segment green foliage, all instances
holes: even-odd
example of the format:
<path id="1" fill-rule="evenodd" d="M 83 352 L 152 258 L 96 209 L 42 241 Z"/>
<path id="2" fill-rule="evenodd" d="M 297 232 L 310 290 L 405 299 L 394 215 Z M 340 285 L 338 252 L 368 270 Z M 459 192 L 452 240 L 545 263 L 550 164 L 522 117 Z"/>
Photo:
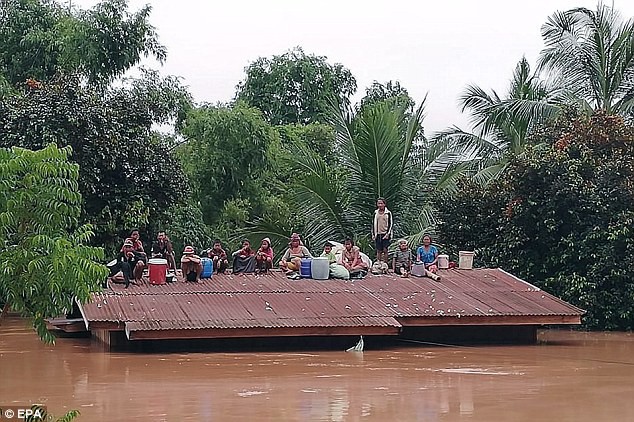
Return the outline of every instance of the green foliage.
<path id="1" fill-rule="evenodd" d="M 61 79 L 52 83 L 29 89 L 22 95 L 0 98 L 0 115 L 4 116 L 0 129 L 0 147 L 16 146 L 39 149 L 52 142 L 60 146 L 70 145 L 73 149 L 72 159 L 80 165 L 78 186 L 85 200 L 83 220 L 95 224 L 97 243 L 112 248 L 127 234 L 133 218 L 142 230 L 147 222 L 164 221 L 167 208 L 183 202 L 188 193 L 188 184 L 179 162 L 171 152 L 173 146 L 170 141 L 152 134 L 151 129 L 158 107 L 153 97 L 141 95 L 139 90 L 132 92 L 122 89 L 105 92 L 83 87 L 74 80 Z"/>
<path id="2" fill-rule="evenodd" d="M 358 243 L 368 246 L 372 215 L 377 197 L 384 196 L 395 215 L 396 231 L 401 234 L 411 233 L 413 227 L 421 228 L 421 221 L 417 218 L 426 214 L 419 195 L 411 195 L 411 189 L 422 171 L 412 153 L 413 141 L 421 134 L 422 106 L 410 117 L 406 116 L 403 109 L 387 102 L 380 102 L 366 108 L 356 116 L 344 113 L 336 106 L 332 106 L 329 112 L 330 120 L 336 130 L 335 153 L 335 163 L 328 163 L 323 155 L 300 143 L 289 145 L 290 151 L 286 156 L 286 165 L 292 169 L 288 184 L 291 218 L 273 220 L 269 217 L 258 220 L 251 230 L 274 239 L 286 240 L 291 231 L 302 231 L 308 244 L 318 248 L 327 240 L 342 240 L 347 236 L 353 236 Z M 416 218 L 410 221 L 403 221 L 406 212 L 408 216 L 415 214 Z"/>
<path id="3" fill-rule="evenodd" d="M 574 8 L 567 11 L 554 13 L 542 27 L 542 35 L 546 47 L 540 52 L 539 62 L 540 68 L 549 72 L 552 78 L 560 79 L 560 86 L 571 92 L 581 103 L 582 110 L 599 110 L 631 117 L 634 110 L 634 86 L 632 82 L 634 75 L 634 19 L 623 20 L 619 12 L 609 6 L 599 3 L 595 12 L 584 8 Z"/>
<path id="4" fill-rule="evenodd" d="M 5 0 L 3 4 L 3 13 L 0 25 L 0 71 L 12 85 L 23 83 L 28 79 L 44 81 L 52 79 L 58 72 L 80 74 L 92 83 L 104 84 L 121 75 L 140 61 L 141 57 L 150 55 L 162 61 L 166 55 L 165 48 L 159 44 L 155 30 L 148 22 L 151 6 L 147 5 L 135 13 L 128 13 L 126 0 L 103 0 L 90 10 L 72 11 L 51 0 Z"/>
<path id="5" fill-rule="evenodd" d="M 387 101 L 391 102 L 393 106 L 399 107 L 405 110 L 409 114 L 413 113 L 415 103 L 405 88 L 401 86 L 399 81 L 389 81 L 385 84 L 374 81 L 370 87 L 366 88 L 366 94 L 361 100 L 358 106 L 360 110 L 376 104 L 379 102 Z"/>
<path id="6" fill-rule="evenodd" d="M 51 421 L 60 422 L 70 422 L 76 419 L 81 413 L 77 410 L 70 410 L 64 415 L 58 418 L 56 418 L 45 410 L 44 406 L 38 405 L 32 405 L 31 409 L 34 413 L 26 418 L 25 422 Z"/>
<path id="7" fill-rule="evenodd" d="M 333 96 L 341 103 L 347 104 L 349 96 L 356 92 L 356 81 L 349 70 L 340 64 L 330 65 L 324 56 L 307 55 L 301 48 L 297 47 L 283 54 L 267 58 L 261 57 L 246 68 L 246 79 L 238 85 L 236 98 L 261 110 L 266 120 L 273 125 L 279 125 L 316 122 L 322 120 L 328 105 L 328 99 Z"/>
<path id="8" fill-rule="evenodd" d="M 631 305 L 634 295 L 634 233 L 630 230 L 634 217 L 631 205 L 634 201 L 634 129 L 619 117 L 597 113 L 590 118 L 564 119 L 557 125 L 539 132 L 535 141 L 539 146 L 530 148 L 524 157 L 519 157 L 510 163 L 508 171 L 497 183 L 484 189 L 465 190 L 454 203 L 439 203 L 443 239 L 457 248 L 474 245 L 484 264 L 503 267 L 589 311 L 584 323 L 589 327 L 607 329 L 634 329 L 634 316 Z M 460 226 L 465 219 L 470 225 Z"/>
<path id="9" fill-rule="evenodd" d="M 79 167 L 68 160 L 71 154 L 70 147 L 59 149 L 53 143 L 38 151 L 30 151 L 22 148 L 0 149 L 0 281 L 0 295 L 15 310 L 33 318 L 33 324 L 41 338 L 52 343 L 54 339 L 46 328 L 45 319 L 71 311 L 74 298 L 83 303 L 88 300 L 91 292 L 99 289 L 100 283 L 107 275 L 107 269 L 97 262 L 104 260 L 103 249 L 87 246 L 93 234 L 91 225 L 79 225 L 82 198 L 78 188 Z"/>
<path id="10" fill-rule="evenodd" d="M 205 106 L 191 110 L 183 126 L 182 133 L 188 141 L 178 150 L 194 188 L 196 201 L 200 202 L 205 222 L 212 226 L 217 223 L 225 205 L 230 201 L 249 198 L 251 215 L 261 214 L 261 208 L 258 203 L 265 193 L 264 188 L 268 182 L 263 176 L 268 164 L 267 151 L 272 142 L 276 139 L 276 132 L 262 117 L 260 111 L 240 103 L 233 107 L 221 107 Z"/>
<path id="11" fill-rule="evenodd" d="M 333 127 L 329 125 L 321 123 L 311 123 L 306 125 L 294 124 L 290 124 L 277 127 L 281 140 L 287 151 L 290 146 L 295 145 L 302 145 L 321 156 L 329 163 L 333 163 L 335 159 L 334 153 L 335 139 L 335 135 Z"/>

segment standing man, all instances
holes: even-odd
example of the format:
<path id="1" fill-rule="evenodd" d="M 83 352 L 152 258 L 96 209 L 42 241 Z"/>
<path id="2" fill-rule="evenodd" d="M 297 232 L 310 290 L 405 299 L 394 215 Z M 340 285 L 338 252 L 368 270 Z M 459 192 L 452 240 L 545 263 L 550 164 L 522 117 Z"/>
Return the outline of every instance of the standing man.
<path id="1" fill-rule="evenodd" d="M 380 262 L 381 268 L 387 270 L 388 249 L 393 233 L 393 222 L 392 213 L 387 208 L 385 198 L 378 198 L 374 215 L 372 230 L 372 237 L 375 243 L 377 261 Z"/>
<path id="2" fill-rule="evenodd" d="M 166 235 L 165 231 L 158 231 L 157 241 L 153 243 L 152 248 L 152 258 L 160 258 L 167 259 L 170 270 L 176 270 L 176 266 L 173 247 L 170 240 Z"/>

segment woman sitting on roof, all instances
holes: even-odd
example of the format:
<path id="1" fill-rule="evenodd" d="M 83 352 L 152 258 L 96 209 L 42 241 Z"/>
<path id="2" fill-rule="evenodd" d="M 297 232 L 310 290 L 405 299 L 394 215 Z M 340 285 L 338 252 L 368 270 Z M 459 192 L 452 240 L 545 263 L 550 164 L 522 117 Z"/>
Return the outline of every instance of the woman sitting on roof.
<path id="1" fill-rule="evenodd" d="M 437 264 L 438 258 L 438 251 L 436 247 L 432 245 L 432 239 L 430 235 L 426 234 L 423 238 L 423 245 L 417 249 L 417 265 L 421 274 L 419 275 L 429 277 L 436 281 L 440 280 L 440 276 L 436 274 L 438 270 Z M 414 270 L 413 268 L 413 274 L 417 275 Z M 423 268 L 419 268 L 422 264 Z"/>
<path id="2" fill-rule="evenodd" d="M 301 267 L 301 262 L 302 258 L 312 258 L 310 251 L 306 247 L 301 244 L 301 237 L 296 233 L 292 233 L 289 243 L 289 248 L 287 249 L 280 262 L 280 268 L 287 274 L 295 271 L 299 271 Z"/>
<path id="3" fill-rule="evenodd" d="M 351 278 L 363 278 L 367 274 L 368 266 L 361 258 L 360 250 L 359 246 L 355 246 L 353 240 L 350 238 L 346 238 L 344 242 L 344 249 L 342 255 L 342 264 L 349 272 Z"/>
<path id="4" fill-rule="evenodd" d="M 239 250 L 233 253 L 233 273 L 253 273 L 256 267 L 255 252 L 251 247 L 250 241 L 246 238 L 242 243 L 242 248 Z"/>
<path id="5" fill-rule="evenodd" d="M 267 237 L 262 240 L 261 245 L 256 254 L 256 273 L 259 272 L 265 273 L 273 268 L 273 263 L 274 253 L 271 244 L 270 238 Z"/>

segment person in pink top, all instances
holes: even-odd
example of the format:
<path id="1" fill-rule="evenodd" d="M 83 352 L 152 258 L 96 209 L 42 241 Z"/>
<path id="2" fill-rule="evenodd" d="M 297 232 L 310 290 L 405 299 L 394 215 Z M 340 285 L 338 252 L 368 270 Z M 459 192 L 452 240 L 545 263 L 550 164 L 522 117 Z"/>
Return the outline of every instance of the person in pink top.
<path id="1" fill-rule="evenodd" d="M 274 252 L 271 246 L 271 240 L 267 237 L 262 240 L 261 245 L 256 254 L 256 273 L 258 272 L 265 273 L 272 268 L 273 264 Z"/>

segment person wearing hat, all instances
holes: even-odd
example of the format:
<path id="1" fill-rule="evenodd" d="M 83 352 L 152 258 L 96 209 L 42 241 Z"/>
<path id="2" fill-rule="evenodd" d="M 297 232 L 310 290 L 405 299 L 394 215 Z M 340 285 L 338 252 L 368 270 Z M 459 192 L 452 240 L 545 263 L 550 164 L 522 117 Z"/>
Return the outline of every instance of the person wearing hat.
<path id="1" fill-rule="evenodd" d="M 280 262 L 280 267 L 284 272 L 289 273 L 300 270 L 301 266 L 301 258 L 313 258 L 309 250 L 301 244 L 301 239 L 298 233 L 293 233 L 290 238 L 289 244 L 289 248 L 287 249 Z"/>
<path id="2" fill-rule="evenodd" d="M 273 264 L 274 253 L 271 244 L 270 238 L 266 237 L 267 238 L 262 239 L 261 245 L 256 254 L 256 273 L 259 272 L 265 273 L 272 268 Z"/>
<path id="3" fill-rule="evenodd" d="M 201 258 L 195 254 L 195 249 L 191 246 L 186 246 L 184 249 L 183 254 L 181 258 L 181 267 L 183 276 L 185 281 L 192 282 L 198 282 L 203 269 Z"/>
<path id="4" fill-rule="evenodd" d="M 128 288 L 132 277 L 138 285 L 142 280 L 143 271 L 146 265 L 146 261 L 147 257 L 144 253 L 134 250 L 134 242 L 130 239 L 126 239 L 123 245 L 114 265 L 110 267 L 112 275 L 112 282 L 124 282 L 126 288 Z"/>

